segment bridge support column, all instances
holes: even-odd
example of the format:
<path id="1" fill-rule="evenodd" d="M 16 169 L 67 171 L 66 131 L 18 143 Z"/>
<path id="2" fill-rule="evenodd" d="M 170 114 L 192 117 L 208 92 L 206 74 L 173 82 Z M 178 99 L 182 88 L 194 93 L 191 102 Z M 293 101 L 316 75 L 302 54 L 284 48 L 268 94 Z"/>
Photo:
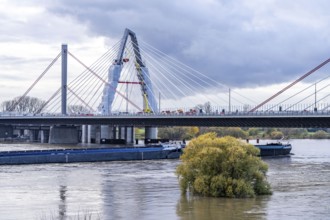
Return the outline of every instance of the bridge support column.
<path id="1" fill-rule="evenodd" d="M 81 134 L 81 143 L 88 143 L 88 126 L 86 125 L 82 125 L 81 128 L 82 133 Z"/>
<path id="2" fill-rule="evenodd" d="M 97 125 L 93 126 L 94 130 L 93 128 L 94 132 L 92 132 L 96 135 L 94 137 L 95 143 L 100 144 L 101 142 L 101 127 L 100 125 Z"/>
<path id="3" fill-rule="evenodd" d="M 91 137 L 92 125 L 87 125 L 87 143 L 91 143 Z"/>
<path id="4" fill-rule="evenodd" d="M 97 125 L 88 125 L 87 128 L 87 143 L 100 143 L 101 132 L 100 129 L 101 131 L 101 126 Z"/>
<path id="5" fill-rule="evenodd" d="M 32 142 L 37 142 L 38 140 L 39 130 L 35 130 L 29 129 L 31 130 L 28 130 L 29 141 Z"/>
<path id="6" fill-rule="evenodd" d="M 31 130 L 26 130 L 26 135 L 30 138 L 28 139 L 31 143 L 33 140 L 33 131 Z"/>
<path id="7" fill-rule="evenodd" d="M 44 143 L 44 131 L 43 130 L 39 130 L 38 133 L 38 138 L 40 139 L 40 143 Z"/>
<path id="8" fill-rule="evenodd" d="M 118 139 L 127 139 L 125 138 L 126 136 L 126 127 L 122 126 L 120 126 L 118 130 Z"/>
<path id="9" fill-rule="evenodd" d="M 119 128 L 115 126 L 105 125 L 101 125 L 100 127 L 99 125 L 99 130 L 96 130 L 96 135 L 95 140 L 96 138 L 96 143 L 99 143 L 101 139 L 125 139 L 125 131 L 122 129 L 125 127 L 119 127 Z"/>
<path id="10" fill-rule="evenodd" d="M 110 139 L 110 142 L 103 142 L 103 143 L 122 144 L 124 139 L 126 143 L 134 144 L 134 127 L 120 126 L 119 127 L 115 126 L 103 125 L 101 127 L 101 140 L 104 139 Z"/>
<path id="11" fill-rule="evenodd" d="M 51 126 L 50 130 L 49 141 L 50 144 L 77 144 L 78 142 L 78 130 L 76 127 L 72 126 Z"/>
<path id="12" fill-rule="evenodd" d="M 135 137 L 134 128 L 135 127 L 131 126 L 129 127 L 125 127 L 126 132 L 125 139 L 127 144 L 134 144 Z"/>
<path id="13" fill-rule="evenodd" d="M 158 135 L 158 128 L 156 127 L 145 127 L 145 139 L 157 139 Z"/>
<path id="14" fill-rule="evenodd" d="M 118 127 L 114 126 L 112 132 L 112 139 L 118 139 L 118 135 L 117 128 Z"/>
<path id="15" fill-rule="evenodd" d="M 48 138 L 50 137 L 47 136 L 47 132 L 44 130 L 40 130 L 39 132 L 40 138 L 40 142 L 43 143 L 48 143 Z"/>
<path id="16" fill-rule="evenodd" d="M 101 134 L 100 138 L 103 139 L 111 139 L 113 135 L 113 130 L 114 128 L 108 125 L 101 125 Z"/>

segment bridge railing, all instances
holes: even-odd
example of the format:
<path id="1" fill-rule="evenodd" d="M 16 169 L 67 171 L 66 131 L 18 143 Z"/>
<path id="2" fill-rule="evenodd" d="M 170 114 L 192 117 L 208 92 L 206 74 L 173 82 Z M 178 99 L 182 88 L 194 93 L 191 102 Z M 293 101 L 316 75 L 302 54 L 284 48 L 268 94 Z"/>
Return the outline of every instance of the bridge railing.
<path id="1" fill-rule="evenodd" d="M 177 116 L 176 117 L 196 116 L 201 117 L 214 116 L 221 117 L 238 116 L 236 117 L 243 116 L 288 116 L 293 115 L 291 116 L 308 115 L 330 115 L 330 108 L 325 110 L 321 110 L 311 111 L 305 110 L 283 111 L 256 111 L 252 112 L 246 111 L 232 111 L 228 112 L 224 111 L 212 111 L 208 112 L 198 111 L 163 111 L 159 113 L 130 112 L 115 112 L 108 115 L 104 115 L 97 113 L 75 114 L 63 115 L 59 113 L 52 113 L 54 114 L 44 113 L 37 114 L 29 113 L 7 112 L 0 112 L 0 117 L 61 117 L 65 116 L 70 117 L 102 117 L 106 116 L 113 117 L 169 117 Z"/>
<path id="2" fill-rule="evenodd" d="M 145 117 L 149 117 L 147 116 L 153 117 L 155 116 L 160 117 L 183 116 L 181 117 L 188 116 L 201 116 L 199 117 L 208 116 L 217 116 L 221 117 L 232 116 L 274 116 L 279 115 L 277 116 L 304 115 L 330 115 L 330 111 L 271 111 L 267 112 L 258 111 L 254 112 L 235 112 L 215 113 L 217 112 L 203 113 L 188 114 L 180 113 L 170 113 L 166 114 L 156 113 L 140 113 L 118 114 L 111 114 L 107 116 L 118 117 L 131 117 L 133 116 L 138 117 L 138 116 Z"/>

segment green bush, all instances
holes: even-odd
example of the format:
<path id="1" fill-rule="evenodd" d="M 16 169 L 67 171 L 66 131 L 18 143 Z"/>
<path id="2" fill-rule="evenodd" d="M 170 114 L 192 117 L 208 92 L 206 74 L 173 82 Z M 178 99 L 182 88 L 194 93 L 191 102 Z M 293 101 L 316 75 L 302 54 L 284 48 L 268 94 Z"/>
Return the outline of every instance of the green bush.
<path id="1" fill-rule="evenodd" d="M 159 138 L 163 139 L 178 140 L 186 139 L 189 140 L 193 138 L 198 134 L 199 130 L 199 128 L 197 127 L 160 127 L 158 130 L 158 134 Z"/>
<path id="2" fill-rule="evenodd" d="M 328 133 L 322 130 L 319 130 L 315 132 L 312 136 L 313 139 L 324 139 L 328 138 L 329 134 L 328 136 Z"/>
<path id="3" fill-rule="evenodd" d="M 266 173 L 269 167 L 257 156 L 259 153 L 259 149 L 251 145 L 229 136 L 223 137 L 217 137 L 216 133 L 206 133 L 194 139 L 187 145 L 181 158 L 182 162 L 177 168 L 176 172 L 178 176 L 182 193 L 186 193 L 188 190 L 194 194 L 217 197 L 254 197 L 255 195 L 270 194 L 271 192 L 270 186 L 266 179 Z"/>
<path id="4" fill-rule="evenodd" d="M 283 134 L 281 131 L 272 131 L 270 134 L 270 138 L 273 139 L 279 139 L 283 138 L 284 135 Z"/>
<path id="5" fill-rule="evenodd" d="M 200 132 L 201 134 L 206 133 L 213 132 L 217 134 L 219 136 L 230 136 L 238 138 L 240 138 L 244 139 L 248 137 L 248 132 L 245 131 L 240 128 L 236 127 L 225 127 L 227 128 L 219 127 L 205 127 L 200 130 Z"/>

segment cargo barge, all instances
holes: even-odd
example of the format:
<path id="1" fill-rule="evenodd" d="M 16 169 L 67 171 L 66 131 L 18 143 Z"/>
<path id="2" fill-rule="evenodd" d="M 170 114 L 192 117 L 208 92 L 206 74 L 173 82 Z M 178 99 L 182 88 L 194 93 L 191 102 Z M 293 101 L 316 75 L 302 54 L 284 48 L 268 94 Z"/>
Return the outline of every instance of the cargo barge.
<path id="1" fill-rule="evenodd" d="M 138 160 L 174 159 L 179 158 L 182 152 L 184 146 L 179 144 L 157 144 L 153 145 L 140 147 L 112 148 L 96 148 L 74 149 L 62 149 L 40 150 L 12 151 L 6 151 L 0 152 L 0 165 L 34 164 L 47 163 L 64 163 L 87 162 L 119 161 Z"/>
<path id="2" fill-rule="evenodd" d="M 290 155 L 290 153 L 292 148 L 291 144 L 288 143 L 286 144 L 279 142 L 271 142 L 273 143 L 259 144 L 255 144 L 254 146 L 260 149 L 260 155 L 261 157 L 266 156 L 285 156 Z"/>
<path id="3" fill-rule="evenodd" d="M 181 155 L 186 144 L 180 144 L 162 143 L 160 144 L 152 144 L 144 146 L 107 148 L 90 148 L 68 149 L 33 150 L 11 151 L 0 151 L 0 165 L 36 164 L 47 163 L 65 163 L 88 162 L 120 161 L 139 160 L 175 159 L 178 159 Z M 254 146 L 260 149 L 260 157 L 269 156 L 285 156 L 290 154 L 292 147 L 290 143 L 284 144 L 280 142 L 274 142 L 276 143 L 254 144 Z"/>

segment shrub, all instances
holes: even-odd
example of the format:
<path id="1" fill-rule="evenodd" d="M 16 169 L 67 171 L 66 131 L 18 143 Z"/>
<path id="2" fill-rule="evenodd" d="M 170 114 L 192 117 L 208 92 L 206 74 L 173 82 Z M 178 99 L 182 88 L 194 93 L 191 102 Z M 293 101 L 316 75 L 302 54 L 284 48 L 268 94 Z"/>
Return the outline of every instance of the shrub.
<path id="1" fill-rule="evenodd" d="M 177 168 L 176 172 L 179 178 L 180 185 L 183 195 L 188 190 L 194 194 L 217 197 L 254 197 L 255 195 L 270 194 L 271 192 L 270 186 L 266 179 L 266 173 L 269 167 L 257 156 L 259 153 L 259 149 L 250 144 L 245 143 L 239 140 L 229 136 L 223 137 L 217 137 L 216 133 L 206 133 L 194 139 L 187 145 L 181 158 L 182 162 Z"/>
<path id="2" fill-rule="evenodd" d="M 324 139 L 328 138 L 328 133 L 322 130 L 319 130 L 315 132 L 312 136 L 313 139 Z"/>

